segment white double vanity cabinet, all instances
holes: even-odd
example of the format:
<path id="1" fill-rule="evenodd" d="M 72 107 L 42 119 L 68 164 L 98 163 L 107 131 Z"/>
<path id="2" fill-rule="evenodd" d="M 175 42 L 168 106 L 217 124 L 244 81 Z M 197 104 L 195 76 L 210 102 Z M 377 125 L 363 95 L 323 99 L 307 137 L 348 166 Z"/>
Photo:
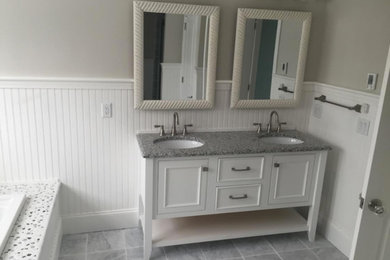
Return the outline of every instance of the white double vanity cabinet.
<path id="1" fill-rule="evenodd" d="M 273 234 L 306 231 L 311 241 L 315 239 L 318 214 L 328 147 L 312 137 L 296 131 L 287 131 L 283 134 L 305 141 L 301 144 L 270 144 L 264 141 L 254 132 L 231 132 L 195 133 L 182 137 L 160 137 L 156 134 L 141 134 L 137 136 L 143 158 L 141 176 L 142 188 L 140 194 L 140 219 L 144 233 L 145 260 L 151 254 L 151 247 L 158 247 L 181 244 Z M 202 147 L 190 149 L 178 149 L 166 148 L 162 143 L 173 140 L 184 140 L 203 143 Z"/>
<path id="2" fill-rule="evenodd" d="M 258 132 L 217 132 L 188 134 L 187 125 L 178 130 L 179 118 L 175 112 L 170 136 L 165 134 L 164 126 L 159 124 L 160 134 L 138 134 L 137 138 L 141 153 L 140 188 L 139 213 L 144 235 L 144 258 L 149 259 L 152 248 L 172 245 L 291 232 L 307 231 L 311 242 L 315 237 L 327 152 L 331 148 L 314 138 L 296 131 L 282 131 L 277 112 L 272 111 L 266 130 L 257 122 Z M 212 109 L 216 98 L 215 91 L 220 7 L 144 1 L 134 1 L 134 105 L 135 109 L 156 110 Z M 299 104 L 311 23 L 311 14 L 307 12 L 238 8 L 230 107 L 236 109 L 252 109 L 293 107 Z M 201 126 L 207 128 L 207 123 Z"/>

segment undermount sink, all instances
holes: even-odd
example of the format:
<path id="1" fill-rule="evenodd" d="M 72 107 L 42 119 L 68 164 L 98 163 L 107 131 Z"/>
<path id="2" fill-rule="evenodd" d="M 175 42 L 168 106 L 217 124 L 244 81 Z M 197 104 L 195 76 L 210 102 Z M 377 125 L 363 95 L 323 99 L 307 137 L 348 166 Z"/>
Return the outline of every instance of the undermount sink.
<path id="1" fill-rule="evenodd" d="M 290 145 L 301 144 L 305 142 L 301 140 L 296 138 L 291 137 L 279 136 L 271 136 L 267 137 L 262 137 L 261 139 L 264 143 L 269 144 L 277 144 Z"/>
<path id="2" fill-rule="evenodd" d="M 197 140 L 185 139 L 158 139 L 153 142 L 156 144 L 160 147 L 162 148 L 173 149 L 188 149 L 200 147 L 204 145 L 204 143 Z"/>

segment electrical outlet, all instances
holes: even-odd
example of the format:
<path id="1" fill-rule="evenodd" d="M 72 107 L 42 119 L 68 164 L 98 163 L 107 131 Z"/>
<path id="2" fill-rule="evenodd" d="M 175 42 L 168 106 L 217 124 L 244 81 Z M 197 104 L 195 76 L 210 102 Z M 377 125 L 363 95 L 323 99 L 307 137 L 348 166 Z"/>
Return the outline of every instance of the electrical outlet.
<path id="1" fill-rule="evenodd" d="M 358 133 L 362 135 L 368 136 L 370 124 L 370 121 L 366 119 L 362 118 L 358 118 L 357 126 L 356 131 Z"/>
<path id="2" fill-rule="evenodd" d="M 101 106 L 101 116 L 104 118 L 111 118 L 112 116 L 112 103 L 102 103 Z"/>
<path id="3" fill-rule="evenodd" d="M 321 119 L 322 115 L 322 104 L 321 104 L 317 102 L 315 102 L 313 107 L 313 111 L 312 113 L 313 117 L 318 118 L 316 119 Z"/>

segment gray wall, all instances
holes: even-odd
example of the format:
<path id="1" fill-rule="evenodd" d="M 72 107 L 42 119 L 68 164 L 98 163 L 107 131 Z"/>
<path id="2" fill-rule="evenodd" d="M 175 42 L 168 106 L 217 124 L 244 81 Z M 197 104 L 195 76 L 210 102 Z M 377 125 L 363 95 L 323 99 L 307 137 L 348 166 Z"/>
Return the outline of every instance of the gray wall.
<path id="1" fill-rule="evenodd" d="M 307 75 L 307 79 L 358 90 L 366 91 L 366 78 L 368 72 L 374 72 L 379 74 L 376 93 L 379 93 L 382 81 L 386 58 L 390 42 L 390 0 L 328 0 L 326 5 L 325 14 L 325 25 L 322 37 L 323 41 L 318 58 L 318 66 Z"/>
<path id="2" fill-rule="evenodd" d="M 164 63 L 182 63 L 182 53 L 183 35 L 183 31 L 184 15 L 167 14 L 165 17 L 164 53 Z"/>
<path id="3" fill-rule="evenodd" d="M 38 0 L 23 1 L 19 0 L 0 0 L 0 77 L 84 77 L 133 78 L 133 73 L 132 4 L 132 0 L 74 0 L 60 1 Z M 236 17 L 237 7 L 266 8 L 313 11 L 313 18 L 312 46 L 309 57 L 309 68 L 317 63 L 317 56 L 321 33 L 321 15 L 324 8 L 324 0 L 310 1 L 285 0 L 281 1 L 269 0 L 199 0 L 183 1 L 172 0 L 168 2 L 183 2 L 193 4 L 199 4 L 216 5 L 221 7 L 220 33 L 219 46 L 217 79 L 224 80 L 231 80 Z"/>
<path id="4" fill-rule="evenodd" d="M 0 0 L 0 77 L 72 77 L 133 78 L 132 0 L 70 0 L 64 1 L 32 0 L 28 1 L 16 0 Z M 236 17 L 236 11 L 238 7 L 313 11 L 313 20 L 305 80 L 322 82 L 364 91 L 367 72 L 377 72 L 381 75 L 378 86 L 381 82 L 387 49 L 390 39 L 390 31 L 387 27 L 390 23 L 390 5 L 388 0 L 365 1 L 361 0 L 230 0 L 171 0 L 168 2 L 182 2 L 194 4 L 205 4 L 221 6 L 221 12 L 217 80 L 229 80 L 232 76 L 232 66 Z"/>

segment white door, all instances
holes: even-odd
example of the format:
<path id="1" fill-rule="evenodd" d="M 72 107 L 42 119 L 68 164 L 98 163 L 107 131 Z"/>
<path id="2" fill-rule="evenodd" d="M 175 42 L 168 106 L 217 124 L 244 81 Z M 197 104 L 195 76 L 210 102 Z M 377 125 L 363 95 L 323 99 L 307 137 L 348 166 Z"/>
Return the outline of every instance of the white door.
<path id="1" fill-rule="evenodd" d="M 378 108 L 378 115 L 375 123 L 372 144 L 370 150 L 365 183 L 363 189 L 363 197 L 365 201 L 359 213 L 355 230 L 355 234 L 351 254 L 351 259 L 360 260 L 386 260 L 390 259 L 390 136 L 390 93 L 389 89 L 390 82 L 389 78 L 390 62 L 390 48 L 382 88 L 380 100 Z"/>
<path id="2" fill-rule="evenodd" d="M 158 164 L 158 214 L 173 213 L 179 213 L 199 211 L 205 210 L 206 202 L 207 173 L 208 169 L 208 160 L 177 160 L 173 161 L 160 161 Z"/>
<path id="3" fill-rule="evenodd" d="M 310 198 L 311 183 L 315 158 L 315 154 L 306 154 L 302 155 L 293 155 L 273 156 L 273 166 L 271 174 L 271 181 L 269 199 L 270 204 L 288 203 L 309 202 Z"/>
<path id="4" fill-rule="evenodd" d="M 201 20 L 201 16 L 195 15 L 184 15 L 183 33 L 182 56 L 182 76 L 181 80 L 182 84 L 181 95 L 181 99 L 196 99 L 196 69 L 198 62 L 199 43 L 200 39 Z"/>

